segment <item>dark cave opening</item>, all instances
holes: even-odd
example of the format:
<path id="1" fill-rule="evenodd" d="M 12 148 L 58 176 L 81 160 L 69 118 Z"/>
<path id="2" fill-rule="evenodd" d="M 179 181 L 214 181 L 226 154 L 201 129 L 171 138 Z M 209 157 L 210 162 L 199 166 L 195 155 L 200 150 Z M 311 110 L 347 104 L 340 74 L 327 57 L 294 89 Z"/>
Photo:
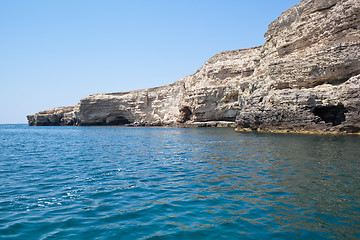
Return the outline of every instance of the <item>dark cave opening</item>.
<path id="1" fill-rule="evenodd" d="M 183 123 L 189 120 L 190 120 L 190 118 L 192 114 L 192 112 L 188 106 L 184 106 L 179 109 L 180 114 L 178 120 L 178 122 Z"/>
<path id="2" fill-rule="evenodd" d="M 332 126 L 335 126 L 339 125 L 346 120 L 345 118 L 345 114 L 347 111 L 345 107 L 341 104 L 336 105 L 338 106 L 317 106 L 312 110 L 313 114 L 321 118 L 321 120 L 326 122 L 327 123 L 332 123 Z"/>
<path id="3" fill-rule="evenodd" d="M 123 125 L 130 124 L 130 122 L 125 117 L 121 116 L 117 116 L 112 118 L 107 118 L 106 121 L 105 120 L 103 124 L 106 125 Z"/>

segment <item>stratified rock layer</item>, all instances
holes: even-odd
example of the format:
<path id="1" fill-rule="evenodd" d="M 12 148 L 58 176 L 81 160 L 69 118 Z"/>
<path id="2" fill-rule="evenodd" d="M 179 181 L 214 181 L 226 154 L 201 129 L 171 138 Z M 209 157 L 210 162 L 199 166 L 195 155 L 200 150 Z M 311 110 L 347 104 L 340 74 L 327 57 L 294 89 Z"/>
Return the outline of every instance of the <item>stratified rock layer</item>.
<path id="1" fill-rule="evenodd" d="M 297 5 L 284 12 L 279 18 L 269 25 L 269 29 L 265 35 L 265 42 L 263 46 L 219 53 L 206 62 L 195 74 L 186 77 L 172 84 L 161 87 L 121 93 L 112 93 L 91 95 L 81 100 L 78 105 L 71 107 L 57 108 L 28 116 L 29 125 L 107 125 L 158 126 L 169 125 L 192 126 L 237 126 L 238 130 L 336 132 L 360 132 L 360 7 L 360 0 L 303 0 Z"/>

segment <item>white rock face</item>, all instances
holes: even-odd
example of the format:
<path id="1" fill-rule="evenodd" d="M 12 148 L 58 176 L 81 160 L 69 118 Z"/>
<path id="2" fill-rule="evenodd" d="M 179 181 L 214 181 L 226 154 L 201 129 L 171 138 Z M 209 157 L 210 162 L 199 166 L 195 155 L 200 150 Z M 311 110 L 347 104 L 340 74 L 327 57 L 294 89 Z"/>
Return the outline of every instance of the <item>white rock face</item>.
<path id="1" fill-rule="evenodd" d="M 81 100 L 79 106 L 79 110 L 76 114 L 77 123 L 80 125 L 121 125 L 131 123 L 137 125 L 167 125 L 176 123 L 177 118 L 179 115 L 179 105 L 181 98 L 181 94 L 183 86 L 180 82 L 162 87 L 122 93 L 112 93 L 91 95 Z"/>
<path id="2" fill-rule="evenodd" d="M 186 77 L 166 86 L 123 93 L 112 93 L 91 95 L 81 100 L 79 104 L 73 107 L 55 109 L 28 116 L 29 125 L 139 125 L 232 126 L 237 125 L 238 130 L 245 129 L 268 131 L 278 130 L 328 132 L 360 132 L 360 92 L 360 0 L 303 0 L 297 5 L 284 12 L 277 20 L 270 24 L 265 36 L 266 43 L 262 46 L 219 53 L 206 62 L 195 74 Z"/>
<path id="3" fill-rule="evenodd" d="M 350 132 L 359 132 L 359 97 L 356 93 L 359 88 L 360 60 L 360 2 L 356 0 L 305 0 L 284 12 L 279 18 L 269 25 L 269 29 L 265 35 L 266 41 L 261 50 L 261 59 L 259 67 L 255 73 L 253 93 L 247 94 L 242 94 L 246 103 L 237 116 L 238 128 L 248 128 L 262 130 L 283 130 L 331 132 L 345 131 Z"/>

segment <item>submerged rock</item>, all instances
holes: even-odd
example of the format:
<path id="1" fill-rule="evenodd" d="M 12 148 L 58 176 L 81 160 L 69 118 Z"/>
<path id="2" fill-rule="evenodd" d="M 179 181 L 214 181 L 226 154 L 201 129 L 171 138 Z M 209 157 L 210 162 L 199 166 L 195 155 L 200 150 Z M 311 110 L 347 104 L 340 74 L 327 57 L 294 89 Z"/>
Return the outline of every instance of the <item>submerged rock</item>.
<path id="1" fill-rule="evenodd" d="M 354 133 L 360 131 L 360 5 L 359 0 L 303 0 L 297 5 L 284 12 L 279 18 L 269 25 L 269 29 L 265 34 L 265 42 L 263 46 L 219 53 L 210 59 L 194 74 L 162 87 L 119 93 L 111 93 L 91 95 L 82 99 L 78 105 L 71 107 L 57 108 L 28 116 L 29 125 L 111 125 L 156 126 L 172 125 L 191 126 L 237 126 L 237 130 L 282 131 L 330 132 Z"/>

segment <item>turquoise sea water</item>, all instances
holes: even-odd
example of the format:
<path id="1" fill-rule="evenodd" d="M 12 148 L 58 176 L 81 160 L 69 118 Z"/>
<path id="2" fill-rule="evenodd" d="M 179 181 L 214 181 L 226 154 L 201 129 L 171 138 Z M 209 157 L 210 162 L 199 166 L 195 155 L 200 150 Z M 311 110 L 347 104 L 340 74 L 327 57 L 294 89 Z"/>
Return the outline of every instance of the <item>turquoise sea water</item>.
<path id="1" fill-rule="evenodd" d="M 360 136 L 324 136 L 287 134 L 236 133 L 231 129 L 207 128 L 188 129 L 166 128 L 72 127 L 29 127 L 25 125 L 0 125 L 0 239 L 218 239 L 360 239 Z"/>

